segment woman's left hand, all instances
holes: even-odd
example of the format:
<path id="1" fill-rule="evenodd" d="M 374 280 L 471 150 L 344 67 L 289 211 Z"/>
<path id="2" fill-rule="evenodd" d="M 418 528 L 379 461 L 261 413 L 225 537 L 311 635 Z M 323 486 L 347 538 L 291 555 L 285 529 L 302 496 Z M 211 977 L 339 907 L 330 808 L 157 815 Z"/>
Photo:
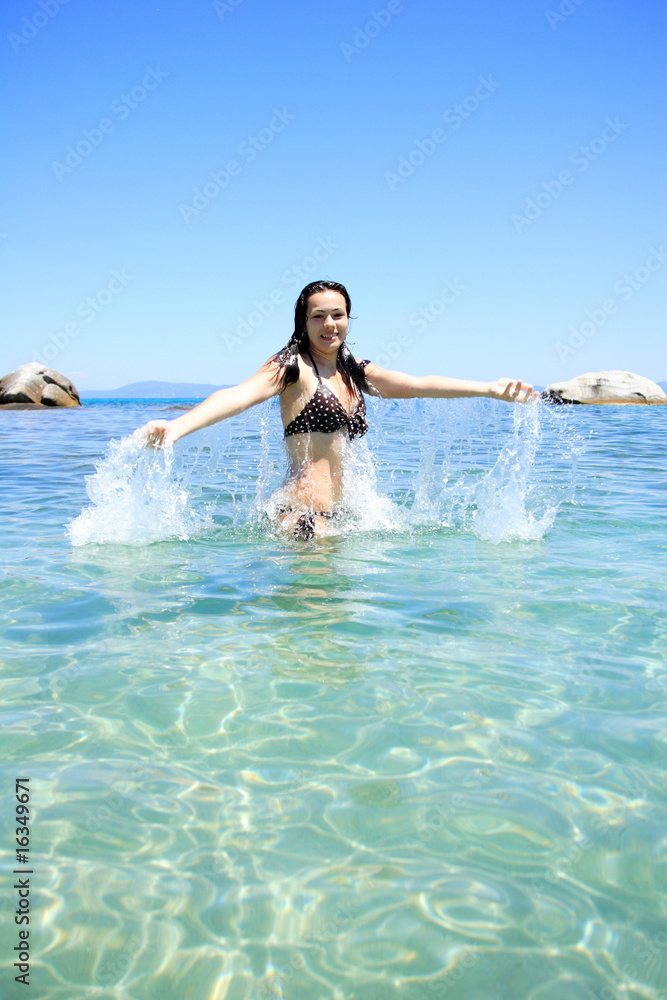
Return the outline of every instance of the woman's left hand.
<path id="1" fill-rule="evenodd" d="M 513 402 L 528 402 L 537 398 L 538 393 L 533 391 L 532 384 L 519 380 L 514 380 L 506 378 L 500 378 L 495 382 L 489 384 L 488 395 L 493 398 Z"/>

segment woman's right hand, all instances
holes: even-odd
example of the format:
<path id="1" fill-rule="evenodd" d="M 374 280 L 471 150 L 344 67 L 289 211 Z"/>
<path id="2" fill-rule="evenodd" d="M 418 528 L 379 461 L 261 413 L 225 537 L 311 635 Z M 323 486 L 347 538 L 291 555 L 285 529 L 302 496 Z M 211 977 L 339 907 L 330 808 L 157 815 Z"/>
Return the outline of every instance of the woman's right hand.
<path id="1" fill-rule="evenodd" d="M 151 421 L 139 429 L 139 434 L 146 437 L 146 445 L 154 447 L 163 447 L 174 444 L 178 437 L 172 425 L 172 421 L 157 420 Z"/>

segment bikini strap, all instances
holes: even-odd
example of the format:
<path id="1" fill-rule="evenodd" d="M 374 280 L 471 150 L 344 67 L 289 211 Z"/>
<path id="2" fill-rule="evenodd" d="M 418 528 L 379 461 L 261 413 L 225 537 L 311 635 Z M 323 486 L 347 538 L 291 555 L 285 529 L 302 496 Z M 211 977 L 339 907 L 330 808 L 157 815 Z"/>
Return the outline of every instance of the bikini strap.
<path id="1" fill-rule="evenodd" d="M 322 381 L 318 370 L 315 362 L 309 349 L 306 349 L 306 352 L 312 364 L 317 377 L 320 382 Z"/>

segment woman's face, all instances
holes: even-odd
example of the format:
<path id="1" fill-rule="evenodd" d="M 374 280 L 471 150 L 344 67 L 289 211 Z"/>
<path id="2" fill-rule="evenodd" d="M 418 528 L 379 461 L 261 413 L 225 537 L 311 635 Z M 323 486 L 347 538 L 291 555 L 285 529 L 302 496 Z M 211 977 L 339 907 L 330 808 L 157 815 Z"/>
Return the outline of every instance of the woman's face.
<path id="1" fill-rule="evenodd" d="M 307 308 L 306 330 L 311 348 L 323 353 L 335 353 L 345 340 L 348 330 L 348 318 L 344 296 L 339 292 L 329 290 L 315 293 L 309 297 Z"/>

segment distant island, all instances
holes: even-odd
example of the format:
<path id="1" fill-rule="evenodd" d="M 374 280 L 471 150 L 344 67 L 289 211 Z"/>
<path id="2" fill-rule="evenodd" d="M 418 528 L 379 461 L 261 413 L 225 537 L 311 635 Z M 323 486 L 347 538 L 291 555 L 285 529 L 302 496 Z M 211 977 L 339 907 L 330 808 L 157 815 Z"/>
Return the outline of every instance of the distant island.
<path id="1" fill-rule="evenodd" d="M 217 390 L 228 387 L 224 386 L 199 383 L 179 383 L 156 381 L 146 381 L 129 384 L 113 390 L 80 390 L 80 399 L 204 399 Z M 544 386 L 534 386 L 538 391 Z"/>
<path id="2" fill-rule="evenodd" d="M 201 383 L 180 383 L 157 381 L 143 381 L 129 384 L 113 390 L 80 390 L 80 399 L 190 399 L 197 400 L 206 398 L 215 391 L 226 386 Z M 663 391 L 667 392 L 667 382 L 657 382 Z M 536 390 L 541 391 L 544 386 L 535 386 Z"/>
<path id="3" fill-rule="evenodd" d="M 81 399 L 150 399 L 156 398 L 163 399 L 203 399 L 224 386 L 199 383 L 179 383 L 156 381 L 146 381 L 128 384 L 117 389 L 107 390 L 80 390 Z"/>

